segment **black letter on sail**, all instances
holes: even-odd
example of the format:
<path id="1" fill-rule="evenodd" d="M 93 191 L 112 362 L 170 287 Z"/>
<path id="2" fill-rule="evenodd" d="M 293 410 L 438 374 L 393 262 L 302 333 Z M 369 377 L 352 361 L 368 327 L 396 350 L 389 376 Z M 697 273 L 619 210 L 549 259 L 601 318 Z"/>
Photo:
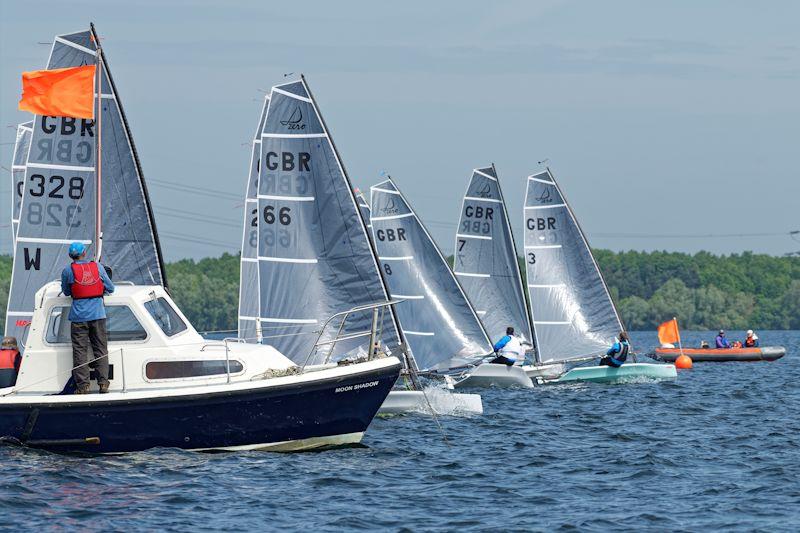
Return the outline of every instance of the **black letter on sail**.
<path id="1" fill-rule="evenodd" d="M 41 250 L 40 248 L 36 248 L 35 257 L 31 260 L 28 247 L 24 248 L 24 258 L 25 270 L 30 270 L 32 265 L 35 270 L 40 270 Z"/>

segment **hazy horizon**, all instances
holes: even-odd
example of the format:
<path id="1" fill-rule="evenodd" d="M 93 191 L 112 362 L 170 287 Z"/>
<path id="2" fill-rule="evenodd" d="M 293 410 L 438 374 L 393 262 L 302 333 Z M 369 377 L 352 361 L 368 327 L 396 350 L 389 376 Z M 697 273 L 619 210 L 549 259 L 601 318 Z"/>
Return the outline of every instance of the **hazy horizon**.
<path id="1" fill-rule="evenodd" d="M 364 190 L 390 172 L 447 255 L 451 254 L 462 195 L 473 168 L 495 162 L 507 198 L 515 232 L 520 239 L 524 177 L 541 169 L 537 162 L 547 159 L 595 248 L 731 253 L 747 250 L 777 255 L 800 250 L 800 237 L 787 234 L 800 228 L 796 212 L 800 187 L 794 157 L 800 132 L 800 38 L 796 30 L 800 4 L 771 2 L 768 9 L 745 2 L 670 3 L 545 1 L 484 4 L 464 2 L 408 3 L 385 8 L 364 2 L 342 5 L 308 1 L 302 10 L 265 2 L 164 1 L 112 2 L 71 1 L 68 5 L 50 1 L 38 2 L 34 21 L 28 2 L 0 3 L 0 160 L 6 185 L 0 187 L 0 253 L 10 253 L 10 162 L 16 124 L 31 118 L 17 109 L 21 72 L 45 66 L 53 36 L 97 26 L 126 111 L 148 183 L 166 260 L 238 252 L 241 236 L 242 203 L 249 161 L 249 144 L 265 91 L 289 72 L 306 74 L 354 184 Z M 175 185 L 199 189 L 200 195 L 174 189 Z"/>

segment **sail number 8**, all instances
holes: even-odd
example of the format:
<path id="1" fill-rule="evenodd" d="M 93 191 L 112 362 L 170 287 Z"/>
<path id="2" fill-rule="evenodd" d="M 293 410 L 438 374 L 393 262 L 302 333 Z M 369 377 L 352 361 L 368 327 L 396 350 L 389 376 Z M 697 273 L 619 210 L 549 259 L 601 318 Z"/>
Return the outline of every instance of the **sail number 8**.
<path id="1" fill-rule="evenodd" d="M 291 215 L 290 217 L 291 207 L 283 207 L 278 210 L 276 218 L 275 207 L 276 206 L 268 205 L 264 207 L 263 217 L 266 224 L 274 224 L 277 220 L 281 225 L 288 226 L 291 222 Z"/>

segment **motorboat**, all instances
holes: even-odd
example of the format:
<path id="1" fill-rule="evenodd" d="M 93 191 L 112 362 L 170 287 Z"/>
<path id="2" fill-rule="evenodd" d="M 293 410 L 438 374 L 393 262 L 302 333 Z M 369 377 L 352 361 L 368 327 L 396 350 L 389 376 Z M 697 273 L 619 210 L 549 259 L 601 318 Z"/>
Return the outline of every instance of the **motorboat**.
<path id="1" fill-rule="evenodd" d="M 203 338 L 192 326 L 163 287 L 119 284 L 114 294 L 106 296 L 110 388 L 108 394 L 99 394 L 95 384 L 89 394 L 72 394 L 71 374 L 73 367 L 68 314 L 72 300 L 62 294 L 59 282 L 47 283 L 37 294 L 16 385 L 0 390 L 0 436 L 5 441 L 31 447 L 68 452 L 111 453 L 136 451 L 156 447 L 175 447 L 190 450 L 256 450 L 292 451 L 358 443 L 397 379 L 402 365 L 396 357 L 377 355 L 319 365 L 297 364 L 268 344 L 247 344 L 236 340 L 211 341 Z M 313 350 L 336 343 L 339 339 L 321 334 Z"/>

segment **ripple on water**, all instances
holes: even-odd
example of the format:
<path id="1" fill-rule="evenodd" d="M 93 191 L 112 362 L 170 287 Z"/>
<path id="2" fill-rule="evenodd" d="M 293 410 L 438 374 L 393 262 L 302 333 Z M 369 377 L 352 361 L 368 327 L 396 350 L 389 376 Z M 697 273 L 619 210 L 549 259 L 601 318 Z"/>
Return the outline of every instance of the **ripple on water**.
<path id="1" fill-rule="evenodd" d="M 484 417 L 440 416 L 447 443 L 430 417 L 416 415 L 374 420 L 364 440 L 366 447 L 339 449 L 321 453 L 277 454 L 257 452 L 202 454 L 169 449 L 108 457 L 73 457 L 0 446 L 0 527 L 113 529 L 157 529 L 192 532 L 252 528 L 336 530 L 385 529 L 399 531 L 495 530 L 499 529 L 604 531 L 618 529 L 695 531 L 702 529 L 794 531 L 800 520 L 800 420 L 798 416 L 800 371 L 799 332 L 765 332 L 760 335 L 790 347 L 788 357 L 775 363 L 741 364 L 698 364 L 673 382 L 614 385 L 573 385 L 506 391 L 494 389 L 483 391 Z M 654 335 L 636 334 L 637 345 L 653 344 Z M 694 345 L 702 337 L 686 332 L 687 344 Z"/>

